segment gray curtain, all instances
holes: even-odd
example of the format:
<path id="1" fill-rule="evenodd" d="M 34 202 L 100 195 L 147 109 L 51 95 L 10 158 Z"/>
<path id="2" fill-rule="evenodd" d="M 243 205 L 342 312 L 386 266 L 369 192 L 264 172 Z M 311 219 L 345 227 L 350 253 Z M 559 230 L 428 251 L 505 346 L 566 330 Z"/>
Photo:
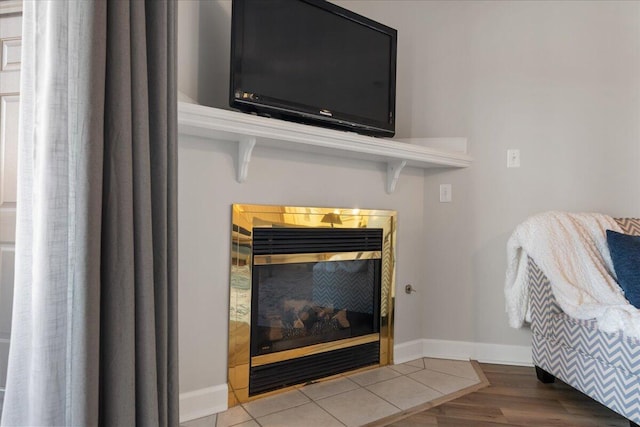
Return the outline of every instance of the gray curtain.
<path id="1" fill-rule="evenodd" d="M 60 0 L 24 2 L 15 284 L 11 344 L 2 425 L 104 425 L 109 426 L 178 425 L 177 294 L 177 187 L 175 33 L 175 3 L 171 0 L 144 1 Z"/>

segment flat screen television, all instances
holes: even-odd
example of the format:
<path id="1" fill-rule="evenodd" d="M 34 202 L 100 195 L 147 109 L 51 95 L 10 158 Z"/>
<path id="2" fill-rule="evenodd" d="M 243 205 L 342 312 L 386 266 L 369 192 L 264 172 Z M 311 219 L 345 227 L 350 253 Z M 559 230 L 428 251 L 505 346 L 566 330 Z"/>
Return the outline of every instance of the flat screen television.
<path id="1" fill-rule="evenodd" d="M 230 106 L 240 110 L 283 119 L 352 131 L 367 135 L 392 137 L 395 132 L 395 94 L 397 30 L 323 0 L 234 0 L 232 8 L 231 66 L 230 81 Z"/>

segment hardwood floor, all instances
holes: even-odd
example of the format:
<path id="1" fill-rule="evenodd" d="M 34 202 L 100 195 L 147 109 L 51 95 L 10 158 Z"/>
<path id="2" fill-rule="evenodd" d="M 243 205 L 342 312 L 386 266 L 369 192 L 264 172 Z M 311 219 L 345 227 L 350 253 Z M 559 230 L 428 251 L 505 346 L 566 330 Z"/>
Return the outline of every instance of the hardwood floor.
<path id="1" fill-rule="evenodd" d="M 468 426 L 473 427 L 496 426 L 577 426 L 581 427 L 598 426 L 629 426 L 628 420 L 558 380 L 552 384 L 542 384 L 537 380 L 534 368 L 486 364 L 479 364 L 491 385 L 485 388 L 436 407 L 413 415 L 388 425 L 394 427 L 433 426 Z"/>

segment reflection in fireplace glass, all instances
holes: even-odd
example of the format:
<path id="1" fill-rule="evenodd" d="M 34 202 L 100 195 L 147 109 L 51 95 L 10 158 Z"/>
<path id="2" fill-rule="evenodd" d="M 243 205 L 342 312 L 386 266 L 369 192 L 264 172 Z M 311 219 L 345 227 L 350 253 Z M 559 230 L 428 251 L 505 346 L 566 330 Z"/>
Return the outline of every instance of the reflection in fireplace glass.
<path id="1" fill-rule="evenodd" d="M 252 310 L 252 356 L 260 355 L 379 332 L 380 288 L 380 260 L 376 259 L 309 262 L 284 264 L 255 265 L 253 271 L 253 305 L 258 310 Z"/>

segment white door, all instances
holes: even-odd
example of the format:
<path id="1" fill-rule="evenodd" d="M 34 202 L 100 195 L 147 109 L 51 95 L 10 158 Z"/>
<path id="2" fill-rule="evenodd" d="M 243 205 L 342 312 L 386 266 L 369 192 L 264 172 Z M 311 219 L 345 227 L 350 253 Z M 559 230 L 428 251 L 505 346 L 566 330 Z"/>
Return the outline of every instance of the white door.
<path id="1" fill-rule="evenodd" d="M 15 246 L 15 233 L 18 131 L 20 65 L 21 61 L 21 1 L 0 1 L 0 413 L 4 396 L 11 325 L 11 313 L 13 293 Z"/>

